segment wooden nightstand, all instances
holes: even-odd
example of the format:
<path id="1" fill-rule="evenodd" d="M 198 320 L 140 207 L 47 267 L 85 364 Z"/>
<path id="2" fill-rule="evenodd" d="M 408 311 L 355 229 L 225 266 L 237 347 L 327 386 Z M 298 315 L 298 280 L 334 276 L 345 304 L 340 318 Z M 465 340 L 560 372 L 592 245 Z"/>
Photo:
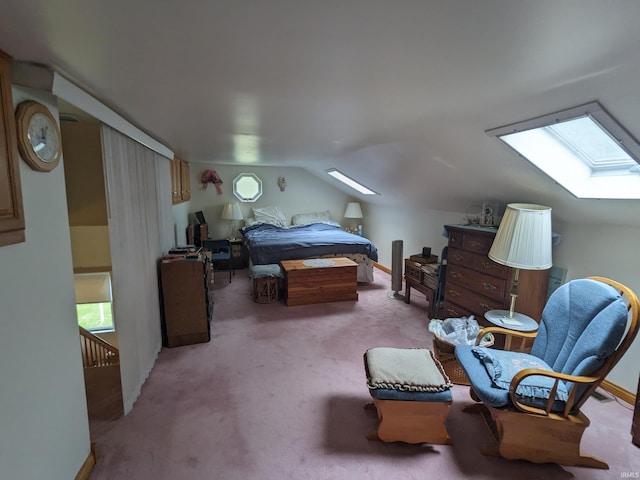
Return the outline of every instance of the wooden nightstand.
<path id="1" fill-rule="evenodd" d="M 247 268 L 248 264 L 248 252 L 243 240 L 241 239 L 232 239 L 230 240 L 232 255 L 232 259 L 233 265 L 235 269 L 240 269 Z"/>

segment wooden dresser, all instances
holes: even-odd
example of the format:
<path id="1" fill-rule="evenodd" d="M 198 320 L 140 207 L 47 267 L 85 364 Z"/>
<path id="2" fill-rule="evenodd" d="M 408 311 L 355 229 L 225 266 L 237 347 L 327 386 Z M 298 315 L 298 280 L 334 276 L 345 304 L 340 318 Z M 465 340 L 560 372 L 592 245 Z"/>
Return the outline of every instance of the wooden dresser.
<path id="1" fill-rule="evenodd" d="M 473 315 L 481 326 L 490 326 L 483 316 L 486 311 L 494 309 L 510 309 L 510 292 L 514 269 L 489 260 L 488 254 L 498 228 L 455 225 L 444 225 L 448 235 L 448 260 L 443 307 L 439 314 L 444 318 L 469 316 Z M 549 270 L 536 271 L 520 270 L 519 281 L 519 295 L 516 302 L 516 311 L 529 316 L 539 322 L 547 297 Z"/>
<path id="2" fill-rule="evenodd" d="M 174 347 L 210 341 L 210 323 L 213 311 L 213 273 L 210 260 L 207 255 L 202 255 L 198 260 L 183 260 L 161 263 L 161 280 L 163 303 L 163 344 L 168 347 Z"/>

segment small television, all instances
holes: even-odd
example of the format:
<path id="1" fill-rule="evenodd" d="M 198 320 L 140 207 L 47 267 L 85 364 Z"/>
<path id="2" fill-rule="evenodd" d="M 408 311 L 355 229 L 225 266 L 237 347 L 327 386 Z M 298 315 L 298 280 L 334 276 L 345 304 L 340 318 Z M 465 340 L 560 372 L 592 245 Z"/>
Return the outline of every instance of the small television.
<path id="1" fill-rule="evenodd" d="M 203 211 L 196 211 L 195 214 L 197 220 L 200 225 L 206 224 L 207 223 L 204 216 Z"/>

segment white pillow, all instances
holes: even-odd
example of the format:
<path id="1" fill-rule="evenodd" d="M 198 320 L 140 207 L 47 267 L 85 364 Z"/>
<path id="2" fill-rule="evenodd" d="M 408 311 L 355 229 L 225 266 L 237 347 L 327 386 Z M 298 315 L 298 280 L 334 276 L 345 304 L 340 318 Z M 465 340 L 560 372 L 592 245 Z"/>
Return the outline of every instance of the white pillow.
<path id="1" fill-rule="evenodd" d="M 331 215 L 329 210 L 322 212 L 318 212 L 298 214 L 292 216 L 292 225 L 306 225 L 314 223 L 322 223 L 331 221 Z"/>
<path id="2" fill-rule="evenodd" d="M 260 222 L 267 223 L 282 227 L 287 227 L 287 219 L 283 212 L 277 207 L 271 206 L 266 207 L 258 208 L 253 208 L 253 214 L 256 222 Z"/>
<path id="3" fill-rule="evenodd" d="M 248 227 L 261 222 L 257 222 L 254 217 L 248 217 L 244 219 L 244 226 L 247 227 Z"/>

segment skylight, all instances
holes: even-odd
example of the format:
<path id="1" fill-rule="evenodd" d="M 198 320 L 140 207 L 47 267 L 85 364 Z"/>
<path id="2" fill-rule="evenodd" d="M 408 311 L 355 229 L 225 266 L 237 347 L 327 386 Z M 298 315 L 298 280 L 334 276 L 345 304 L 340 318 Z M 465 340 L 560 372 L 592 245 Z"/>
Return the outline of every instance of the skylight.
<path id="1" fill-rule="evenodd" d="M 352 188 L 363 194 L 368 195 L 377 195 L 377 193 L 371 190 L 367 187 L 363 185 L 351 178 L 336 169 L 330 169 L 326 170 L 327 174 L 333 177 Z"/>
<path id="2" fill-rule="evenodd" d="M 581 106 L 487 131 L 488 135 L 495 136 L 507 144 L 578 198 L 640 199 L 640 144 L 609 114 L 596 101 Z"/>

